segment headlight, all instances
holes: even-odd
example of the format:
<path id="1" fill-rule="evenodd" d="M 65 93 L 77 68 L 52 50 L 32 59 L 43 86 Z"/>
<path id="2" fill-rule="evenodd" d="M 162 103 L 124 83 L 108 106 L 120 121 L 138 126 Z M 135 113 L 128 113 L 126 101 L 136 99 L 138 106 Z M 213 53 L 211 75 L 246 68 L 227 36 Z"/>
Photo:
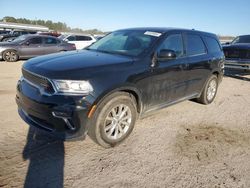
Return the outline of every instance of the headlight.
<path id="1" fill-rule="evenodd" d="M 93 91 L 93 89 L 91 85 L 88 81 L 84 81 L 70 80 L 53 80 L 53 82 L 56 88 L 59 93 L 63 93 L 80 94 L 88 94 Z"/>

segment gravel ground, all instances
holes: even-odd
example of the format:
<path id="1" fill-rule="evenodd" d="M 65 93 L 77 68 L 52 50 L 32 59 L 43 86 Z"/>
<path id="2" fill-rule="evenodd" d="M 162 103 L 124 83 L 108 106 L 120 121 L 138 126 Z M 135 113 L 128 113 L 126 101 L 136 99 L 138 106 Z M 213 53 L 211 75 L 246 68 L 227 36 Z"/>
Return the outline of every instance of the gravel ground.
<path id="1" fill-rule="evenodd" d="M 250 74 L 245 74 L 238 72 L 230 72 L 230 77 L 225 77 L 219 89 L 217 97 L 213 104 L 206 106 L 190 101 L 186 101 L 157 112 L 153 115 L 138 121 L 132 134 L 123 144 L 111 149 L 104 149 L 95 144 L 88 137 L 85 141 L 69 142 L 63 142 L 55 140 L 50 136 L 26 125 L 18 116 L 15 101 L 15 85 L 21 73 L 21 62 L 13 63 L 0 62 L 0 94 L 1 100 L 0 121 L 0 187 L 86 187 L 206 187 L 250 187 L 250 82 Z"/>

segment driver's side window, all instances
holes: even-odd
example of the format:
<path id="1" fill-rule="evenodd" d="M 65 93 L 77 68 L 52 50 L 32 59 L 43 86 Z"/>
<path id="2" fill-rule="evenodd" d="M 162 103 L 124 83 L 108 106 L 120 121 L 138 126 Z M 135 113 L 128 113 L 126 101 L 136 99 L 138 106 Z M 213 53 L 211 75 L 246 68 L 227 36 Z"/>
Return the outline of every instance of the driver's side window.
<path id="1" fill-rule="evenodd" d="M 159 53 L 161 50 L 172 50 L 176 53 L 176 57 L 180 57 L 184 55 L 184 51 L 183 44 L 182 35 L 180 34 L 173 34 L 171 35 L 170 35 L 164 40 L 160 46 L 159 51 L 158 49 Z"/>
<path id="2" fill-rule="evenodd" d="M 34 37 L 36 38 L 32 38 L 27 41 L 30 45 L 35 45 L 42 44 L 42 38 L 40 37 Z"/>

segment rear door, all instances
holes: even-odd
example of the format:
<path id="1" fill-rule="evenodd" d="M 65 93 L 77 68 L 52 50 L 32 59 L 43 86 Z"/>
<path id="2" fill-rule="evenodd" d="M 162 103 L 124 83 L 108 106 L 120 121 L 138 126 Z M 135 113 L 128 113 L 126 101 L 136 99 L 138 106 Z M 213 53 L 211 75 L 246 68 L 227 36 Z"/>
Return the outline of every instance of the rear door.
<path id="1" fill-rule="evenodd" d="M 187 91 L 187 95 L 192 96 L 190 95 L 195 95 L 200 93 L 206 80 L 211 72 L 210 67 L 210 59 L 211 59 L 208 54 L 208 51 L 202 38 L 199 34 L 193 33 L 187 33 L 183 36 L 185 36 L 185 41 L 186 51 L 188 58 L 188 66 L 186 70 L 185 71 L 188 76 L 187 81 L 188 87 Z"/>
<path id="2" fill-rule="evenodd" d="M 27 58 L 42 55 L 44 54 L 44 50 L 42 46 L 43 42 L 42 37 L 36 36 L 38 37 L 34 37 L 29 39 L 22 44 L 20 50 L 19 49 L 20 56 Z"/>
<path id="3" fill-rule="evenodd" d="M 61 51 L 62 49 L 59 43 L 61 42 L 55 38 L 49 37 L 44 37 L 44 42 L 43 46 L 44 50 L 44 54 L 56 53 L 57 52 Z"/>

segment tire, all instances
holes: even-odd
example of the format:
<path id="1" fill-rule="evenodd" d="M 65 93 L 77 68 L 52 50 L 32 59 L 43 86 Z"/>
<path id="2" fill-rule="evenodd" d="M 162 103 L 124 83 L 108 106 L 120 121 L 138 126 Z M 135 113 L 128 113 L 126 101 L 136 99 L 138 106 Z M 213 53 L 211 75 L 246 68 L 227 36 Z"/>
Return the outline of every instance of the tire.
<path id="1" fill-rule="evenodd" d="M 106 97 L 98 106 L 91 120 L 89 127 L 88 134 L 93 141 L 105 148 L 113 147 L 125 140 L 129 136 L 133 129 L 137 118 L 136 102 L 134 97 L 128 93 L 124 92 L 117 92 Z"/>
<path id="2" fill-rule="evenodd" d="M 14 62 L 18 60 L 19 58 L 19 57 L 16 51 L 12 50 L 7 50 L 3 52 L 3 56 L 2 54 L 4 60 L 8 62 Z"/>
<path id="3" fill-rule="evenodd" d="M 213 102 L 216 96 L 218 88 L 218 79 L 216 75 L 212 75 L 208 80 L 206 83 L 206 84 L 202 92 L 200 97 L 196 100 L 199 102 L 203 104 L 207 105 Z"/>

